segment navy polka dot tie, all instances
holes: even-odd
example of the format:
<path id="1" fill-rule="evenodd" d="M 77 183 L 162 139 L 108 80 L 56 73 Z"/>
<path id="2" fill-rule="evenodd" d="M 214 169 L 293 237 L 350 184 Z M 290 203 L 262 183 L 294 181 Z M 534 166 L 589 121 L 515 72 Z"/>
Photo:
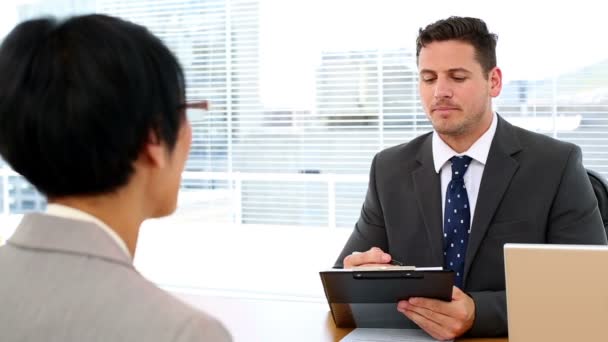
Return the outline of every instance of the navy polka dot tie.
<path id="1" fill-rule="evenodd" d="M 446 195 L 444 222 L 444 264 L 447 269 L 451 269 L 456 273 L 455 284 L 457 287 L 462 288 L 465 255 L 467 247 L 470 230 L 470 210 L 468 197 L 463 177 L 472 159 L 467 156 L 455 156 L 450 159 L 452 163 L 452 178 L 447 188 Z"/>

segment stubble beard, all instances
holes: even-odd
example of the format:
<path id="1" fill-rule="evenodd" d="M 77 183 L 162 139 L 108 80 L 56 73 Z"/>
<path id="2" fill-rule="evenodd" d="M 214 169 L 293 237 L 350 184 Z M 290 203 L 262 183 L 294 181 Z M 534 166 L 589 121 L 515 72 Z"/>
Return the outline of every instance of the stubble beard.
<path id="1" fill-rule="evenodd" d="M 440 135 L 454 137 L 458 137 L 465 136 L 471 132 L 475 126 L 480 124 L 483 119 L 483 112 L 477 114 L 473 116 L 465 116 L 460 120 L 453 122 L 450 120 L 443 120 L 439 119 L 438 122 L 431 120 L 434 130 L 438 132 Z"/>

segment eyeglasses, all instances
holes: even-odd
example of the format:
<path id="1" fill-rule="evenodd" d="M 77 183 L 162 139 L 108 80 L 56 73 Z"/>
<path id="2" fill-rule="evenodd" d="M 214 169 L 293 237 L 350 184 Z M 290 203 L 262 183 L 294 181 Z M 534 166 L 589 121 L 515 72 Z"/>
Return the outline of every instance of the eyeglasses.
<path id="1" fill-rule="evenodd" d="M 180 109 L 193 109 L 208 110 L 209 108 L 209 102 L 206 100 L 202 100 L 200 101 L 189 101 L 179 106 Z"/>

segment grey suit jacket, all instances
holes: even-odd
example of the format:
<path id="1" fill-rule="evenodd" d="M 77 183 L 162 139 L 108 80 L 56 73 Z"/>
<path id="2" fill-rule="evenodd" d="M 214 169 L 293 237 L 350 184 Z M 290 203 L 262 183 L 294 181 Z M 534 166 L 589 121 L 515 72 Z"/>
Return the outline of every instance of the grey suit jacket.
<path id="1" fill-rule="evenodd" d="M 474 299 L 476 307 L 476 320 L 469 334 L 473 336 L 501 336 L 507 334 L 507 325 L 503 245 L 508 242 L 527 243 L 606 244 L 606 236 L 593 191 L 583 166 L 580 148 L 572 144 L 560 141 L 513 126 L 500 117 L 482 177 L 465 260 L 463 289 Z M 434 168 L 432 150 L 432 137 L 430 133 L 421 136 L 408 143 L 383 150 L 375 156 L 371 166 L 369 186 L 359 219 L 335 266 L 341 268 L 344 257 L 355 251 L 364 251 L 376 245 L 407 265 L 426 266 L 443 265 L 443 244 L 440 179 Z"/>
<path id="2" fill-rule="evenodd" d="M 28 342 L 33 341 L 66 342 L 107 341 L 231 341 L 230 335 L 218 321 L 173 297 L 142 277 L 134 268 L 130 259 L 107 234 L 94 224 L 41 214 L 30 214 L 25 216 L 14 234 L 0 250 L 0 340 Z"/>

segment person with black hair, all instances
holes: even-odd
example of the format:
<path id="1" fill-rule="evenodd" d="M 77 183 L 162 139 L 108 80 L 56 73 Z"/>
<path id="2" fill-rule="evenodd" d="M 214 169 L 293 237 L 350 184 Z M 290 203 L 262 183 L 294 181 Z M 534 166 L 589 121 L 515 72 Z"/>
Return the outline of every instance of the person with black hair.
<path id="1" fill-rule="evenodd" d="M 549 243 L 606 245 L 606 236 L 594 194 L 582 162 L 581 150 L 578 146 L 513 126 L 492 110 L 492 99 L 500 94 L 502 87 L 502 71 L 497 66 L 495 49 L 498 36 L 489 32 L 485 23 L 481 19 L 466 17 L 451 17 L 431 24 L 420 30 L 416 46 L 419 75 L 419 90 L 422 106 L 435 130 L 411 141 L 379 152 L 372 161 L 369 184 L 360 217 L 335 266 L 348 268 L 369 264 L 387 264 L 393 259 L 415 266 L 442 266 L 455 272 L 455 285 L 451 303 L 427 298 L 414 298 L 397 302 L 396 309 L 435 338 L 442 340 L 450 340 L 465 334 L 472 336 L 507 336 L 507 320 L 503 248 L 504 243 Z"/>
<path id="2" fill-rule="evenodd" d="M 189 153 L 192 131 L 186 116 L 185 81 L 179 62 L 164 44 L 144 27 L 115 17 L 97 14 L 77 16 L 61 21 L 50 18 L 35 19 L 18 24 L 7 36 L 0 47 L 0 156 L 48 199 L 48 207 L 45 213 L 26 214 L 15 232 L 0 249 L 0 333 L 5 341 L 231 341 L 230 335 L 220 322 L 168 294 L 143 277 L 134 269 L 132 261 L 136 248 L 140 226 L 144 220 L 169 215 L 175 210 L 182 172 Z"/>

